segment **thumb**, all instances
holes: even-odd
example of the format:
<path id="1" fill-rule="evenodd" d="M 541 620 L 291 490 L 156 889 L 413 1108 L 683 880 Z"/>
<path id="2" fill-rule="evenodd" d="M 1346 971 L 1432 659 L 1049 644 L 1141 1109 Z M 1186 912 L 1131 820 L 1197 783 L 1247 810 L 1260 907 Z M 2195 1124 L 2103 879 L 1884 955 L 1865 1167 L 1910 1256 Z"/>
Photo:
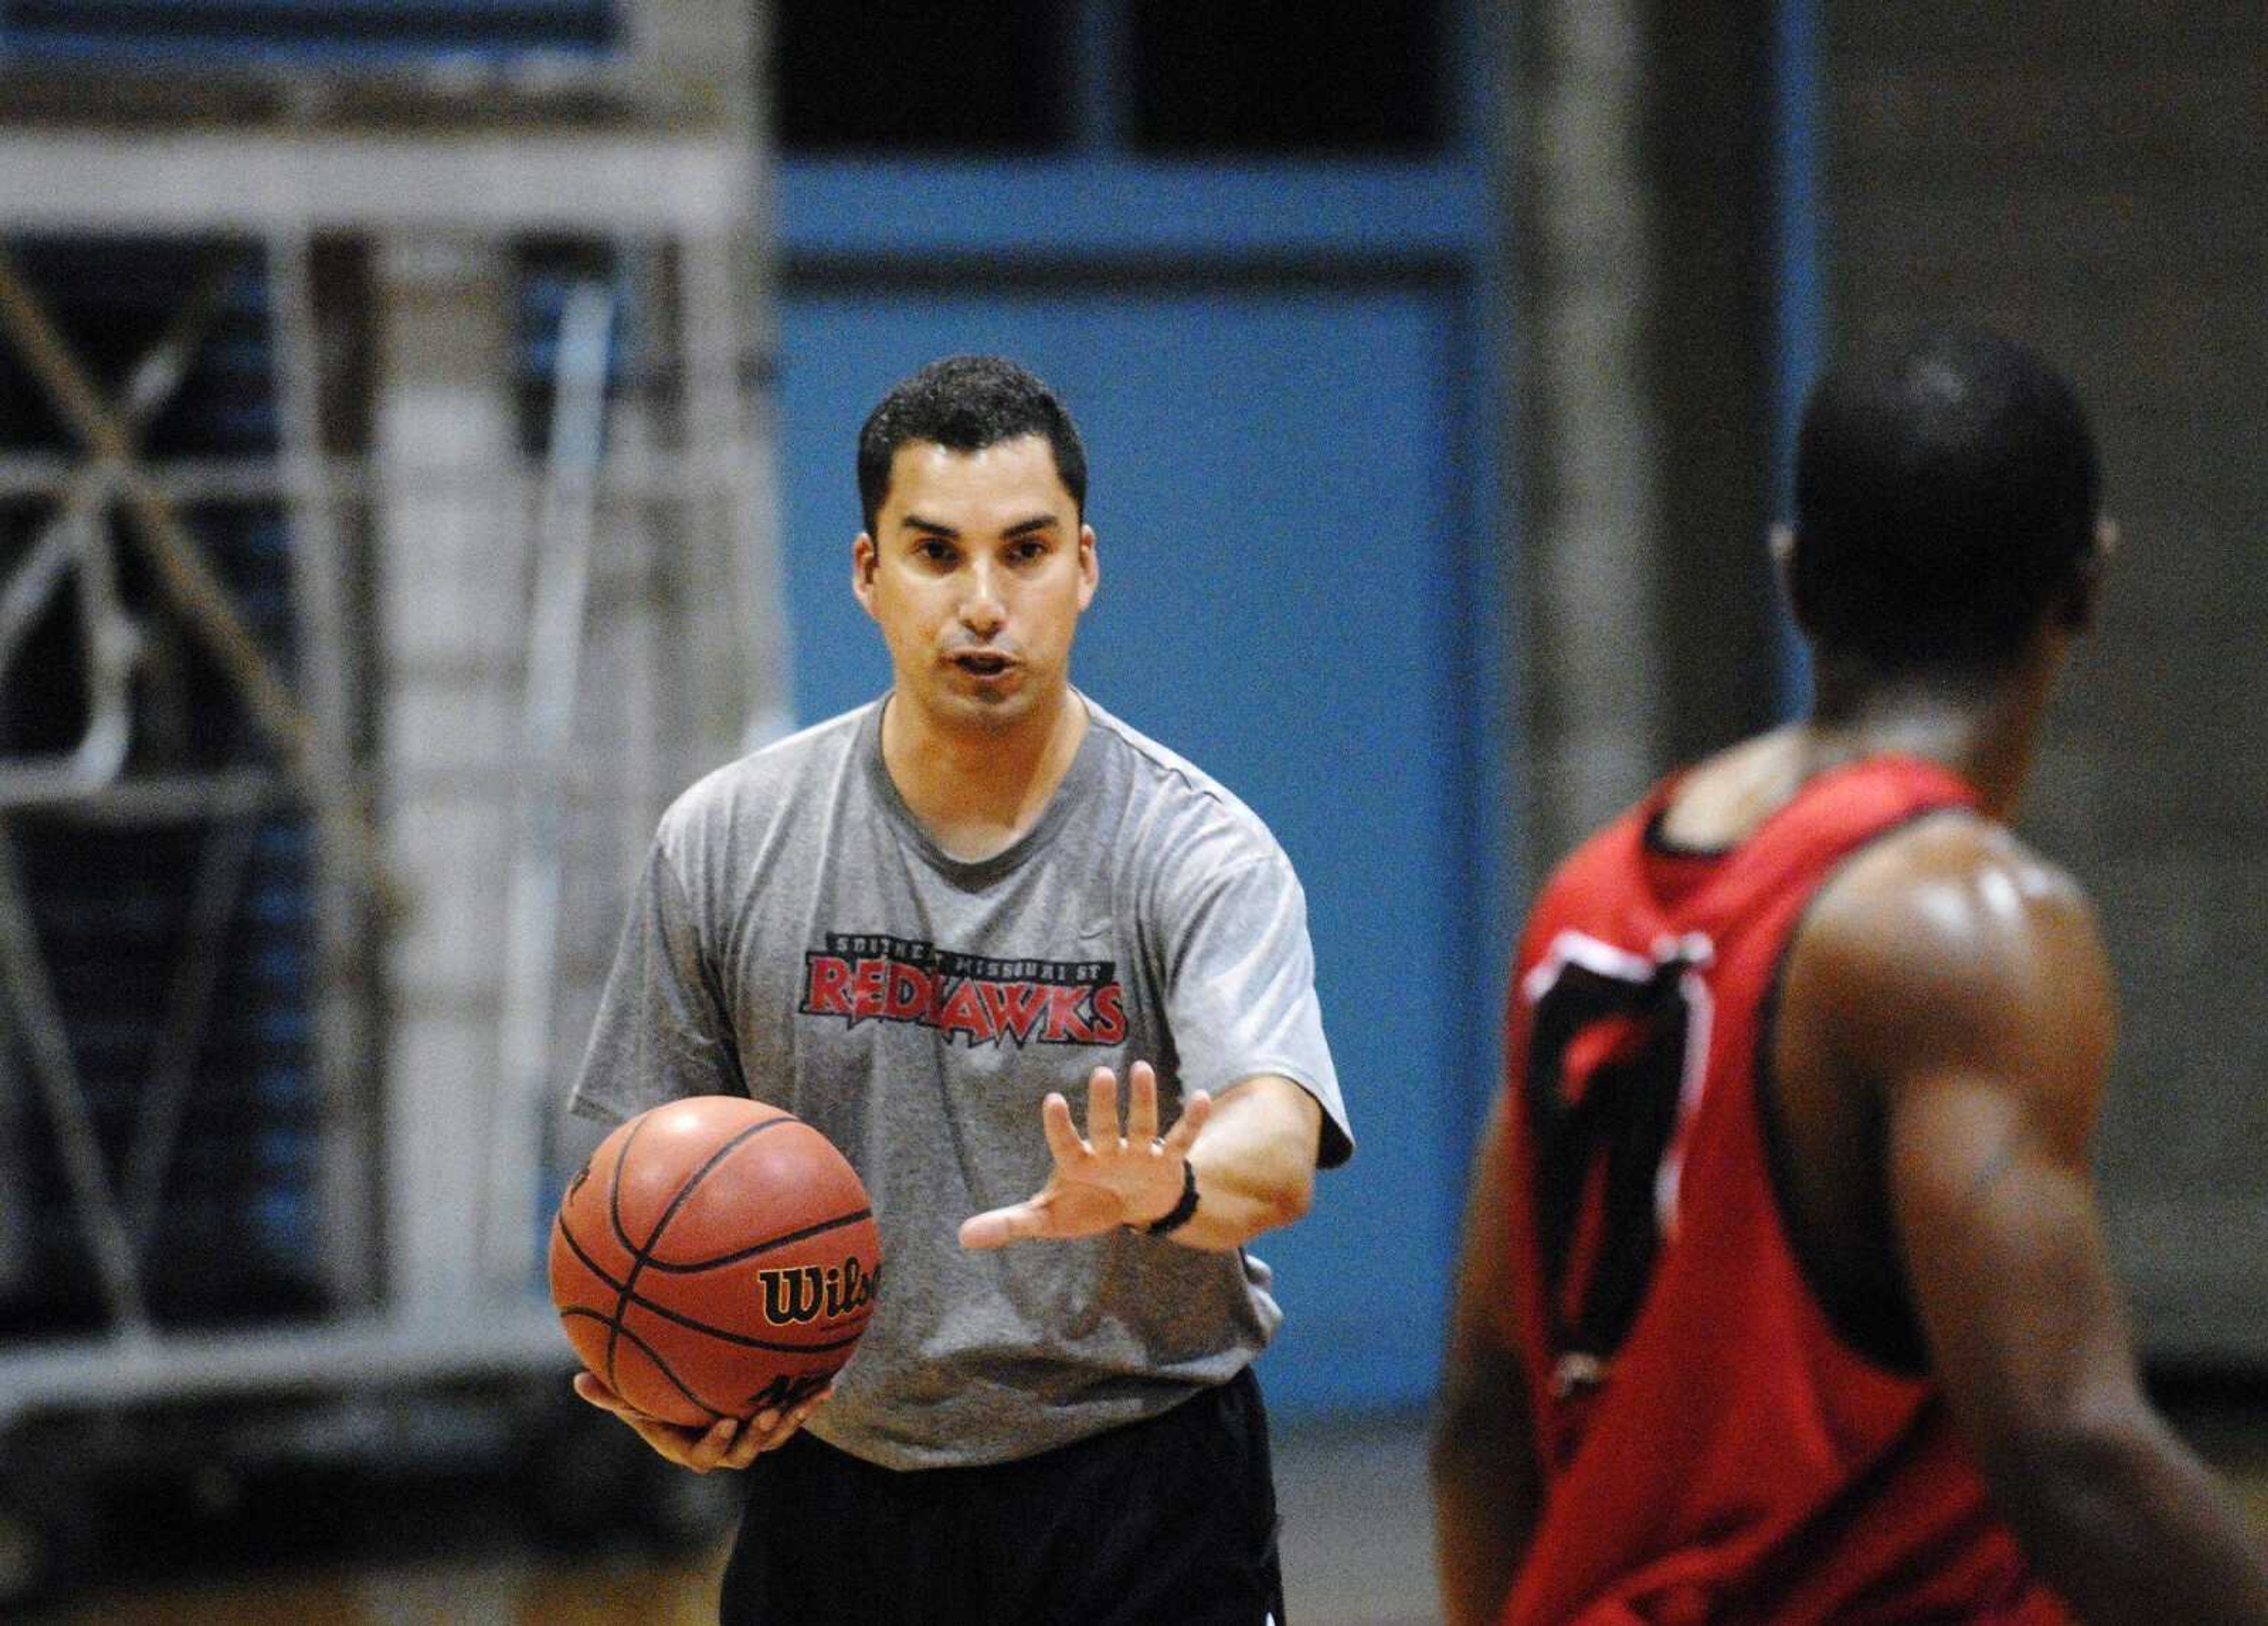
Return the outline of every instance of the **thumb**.
<path id="1" fill-rule="evenodd" d="M 993 1250 L 1019 1240 L 1048 1235 L 1046 1211 L 1037 1199 L 976 1214 L 965 1220 L 959 1228 L 959 1242 L 966 1250 Z"/>

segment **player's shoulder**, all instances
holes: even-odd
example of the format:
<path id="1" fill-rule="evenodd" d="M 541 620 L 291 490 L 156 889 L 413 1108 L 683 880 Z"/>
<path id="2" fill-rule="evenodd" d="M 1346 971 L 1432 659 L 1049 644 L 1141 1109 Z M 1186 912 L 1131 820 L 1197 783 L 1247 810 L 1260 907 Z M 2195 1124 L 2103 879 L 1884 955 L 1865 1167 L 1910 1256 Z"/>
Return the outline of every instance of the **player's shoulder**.
<path id="1" fill-rule="evenodd" d="M 1099 748 L 1107 755 L 1106 774 L 1123 783 L 1126 806 L 1137 813 L 1154 838 L 1140 845 L 1159 859 L 1202 857 L 1211 865 L 1247 858 L 1289 864 L 1280 845 L 1262 818 L 1226 785 L 1185 757 L 1147 735 L 1087 698 L 1091 726 L 1100 737 Z"/>
<path id="2" fill-rule="evenodd" d="M 762 745 L 704 774 L 674 798 L 659 822 L 659 838 L 666 847 L 678 848 L 699 843 L 755 821 L 763 822 L 784 815 L 799 794 L 814 786 L 832 785 L 850 766 L 865 721 L 880 702 L 872 702 Z"/>
<path id="3" fill-rule="evenodd" d="M 1931 938 L 1952 933 L 2013 929 L 2025 923 L 2092 916 L 2084 888 L 2068 871 L 2034 850 L 2005 825 L 1967 809 L 1951 808 L 1933 813 L 1889 833 L 1859 852 L 1822 891 L 1821 917 L 1884 918 Z"/>
<path id="4" fill-rule="evenodd" d="M 1993 820 L 1967 810 L 1946 808 L 1878 837 L 1845 863 L 1819 890 L 1800 931 L 1798 946 L 1814 962 L 1825 961 L 1848 980 L 1881 995 L 1966 1002 L 2011 997 L 2033 982 L 2092 970 L 2102 955 L 2093 905 L 2077 879 Z"/>

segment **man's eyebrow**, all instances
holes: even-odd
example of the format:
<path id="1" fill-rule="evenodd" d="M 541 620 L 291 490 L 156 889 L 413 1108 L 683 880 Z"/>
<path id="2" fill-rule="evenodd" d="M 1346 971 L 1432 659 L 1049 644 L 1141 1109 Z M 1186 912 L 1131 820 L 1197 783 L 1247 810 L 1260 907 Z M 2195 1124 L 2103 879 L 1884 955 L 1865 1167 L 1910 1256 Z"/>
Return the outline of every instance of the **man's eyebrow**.
<path id="1" fill-rule="evenodd" d="M 961 533 L 952 526 L 909 512 L 900 519 L 900 527 L 953 540 L 960 540 Z M 1013 538 L 1057 527 L 1058 520 L 1055 515 L 1042 513 L 1017 522 L 1005 527 L 1002 533 L 1005 537 Z"/>

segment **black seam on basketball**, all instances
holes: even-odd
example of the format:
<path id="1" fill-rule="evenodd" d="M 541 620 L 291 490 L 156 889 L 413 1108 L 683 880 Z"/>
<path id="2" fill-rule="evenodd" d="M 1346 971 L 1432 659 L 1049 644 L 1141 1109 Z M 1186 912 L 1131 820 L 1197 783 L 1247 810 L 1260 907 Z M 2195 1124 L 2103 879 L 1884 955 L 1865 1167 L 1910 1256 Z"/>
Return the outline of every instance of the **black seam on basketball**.
<path id="1" fill-rule="evenodd" d="M 671 1218 L 679 1211 L 696 1186 L 729 1154 L 755 1135 L 784 1124 L 799 1124 L 801 1121 L 784 1112 L 735 1134 L 682 1181 L 654 1225 L 644 1245 L 633 1244 L 622 1223 L 619 1210 L 620 1174 L 650 1119 L 642 1117 L 632 1129 L 615 1163 L 609 1177 L 609 1213 L 617 1239 L 631 1251 L 632 1263 L 620 1291 L 624 1305 L 633 1298 L 634 1285 Z M 614 1343 L 610 1335 L 608 1356 L 609 1376 L 613 1369 Z"/>
<path id="2" fill-rule="evenodd" d="M 643 1115 L 631 1125 L 630 1133 L 609 1168 L 608 1189 L 608 1210 L 610 1225 L 618 1240 L 634 1253 L 637 1246 L 629 1236 L 620 1214 L 620 1178 L 623 1164 L 647 1126 L 647 1119 Z"/>
<path id="3" fill-rule="evenodd" d="M 621 1313 L 633 1304 L 674 1323 L 733 1345 L 786 1353 L 824 1352 L 854 1344 L 864 1331 L 843 1339 L 820 1343 L 797 1343 L 760 1339 L 698 1321 L 637 1293 L 633 1289 L 617 1281 L 587 1253 L 563 1220 L 559 1228 L 571 1252 L 600 1282 L 618 1293 L 616 1312 L 612 1315 L 594 1308 L 560 1309 L 563 1317 L 571 1313 L 607 1321 L 611 1333 L 635 1338 L 622 1328 Z M 613 1340 L 610 1335 L 608 1378 L 611 1386 Z"/>
<path id="4" fill-rule="evenodd" d="M 626 1293 L 626 1283 L 617 1279 L 598 1262 L 574 1234 L 563 1214 L 558 1220 L 558 1232 L 575 1256 L 608 1289 L 619 1293 Z"/>
<path id="5" fill-rule="evenodd" d="M 858 1342 L 859 1333 L 814 1345 L 784 1345 L 769 1338 L 753 1338 L 747 1334 L 736 1334 L 725 1327 L 712 1327 L 662 1304 L 659 1304 L 624 1286 L 606 1272 L 606 1268 L 583 1251 L 583 1247 L 563 1222 L 560 1226 L 560 1235 L 567 1239 L 567 1246 L 594 1277 L 617 1291 L 617 1309 L 612 1316 L 601 1311 L 577 1306 L 570 1311 L 560 1311 L 560 1315 L 586 1315 L 607 1323 L 608 1331 L 622 1331 L 622 1311 L 633 1304 L 643 1311 L 652 1311 L 667 1322 L 673 1322 L 725 1343 L 754 1350 L 772 1350 L 779 1354 L 822 1354 Z M 613 1381 L 615 1368 L 611 1360 L 608 1365 L 608 1381 Z M 635 1334 L 622 1334 L 628 1338 L 635 1338 Z M 859 1331 L 864 1331 L 864 1322 L 859 1322 Z M 608 1350 L 613 1350 L 613 1343 L 608 1343 Z"/>
<path id="6" fill-rule="evenodd" d="M 687 1401 L 708 1413 L 713 1420 L 728 1415 L 706 1402 L 679 1378 L 658 1352 L 637 1335 L 617 1324 L 612 1329 L 616 1336 L 630 1343 L 645 1355 L 661 1374 Z M 561 1311 L 563 1317 L 571 1314 L 598 1317 L 599 1312 L 584 1310 Z"/>
<path id="7" fill-rule="evenodd" d="M 783 1234 L 718 1257 L 694 1262 L 674 1262 L 656 1259 L 648 1261 L 648 1268 L 659 1273 L 695 1273 L 744 1261 L 760 1254 L 873 1218 L 871 1208 L 865 1208 Z"/>
<path id="8" fill-rule="evenodd" d="M 634 1122 L 608 1173 L 608 1200 L 609 1221 L 619 1241 L 635 1255 L 636 1252 L 622 1223 L 619 1208 L 620 1177 L 623 1163 L 647 1124 L 644 1115 Z M 609 1320 L 609 1329 L 605 1353 L 606 1376 L 610 1387 L 613 1384 L 616 1344 L 622 1334 L 621 1313 L 630 1298 L 627 1282 L 615 1284 L 620 1293 L 615 1314 Z M 570 1236 L 571 1247 L 576 1246 Z"/>
<path id="9" fill-rule="evenodd" d="M 710 1325 L 655 1301 L 633 1294 L 630 1302 L 657 1316 L 684 1328 L 733 1345 L 784 1353 L 824 1353 L 855 1344 L 863 1334 L 864 1325 L 846 1337 L 821 1342 L 796 1343 L 763 1339 Z"/>
<path id="10" fill-rule="evenodd" d="M 643 1119 L 637 1123 L 615 1162 L 609 1176 L 609 1217 L 616 1239 L 637 1257 L 646 1254 L 692 1188 L 727 1155 L 755 1135 L 777 1127 L 802 1123 L 791 1115 L 784 1113 L 736 1133 L 733 1139 L 712 1153 L 705 1162 L 684 1179 L 644 1244 L 632 1240 L 622 1221 L 619 1210 L 619 1184 L 622 1169 L 629 1160 L 637 1138 L 648 1125 Z"/>
<path id="11" fill-rule="evenodd" d="M 649 1254 L 669 1224 L 703 1180 L 750 1138 L 770 1129 L 801 1122 L 789 1115 L 784 1115 L 751 1126 L 737 1134 L 711 1154 L 699 1167 L 685 1178 L 654 1226 L 642 1255 Z"/>

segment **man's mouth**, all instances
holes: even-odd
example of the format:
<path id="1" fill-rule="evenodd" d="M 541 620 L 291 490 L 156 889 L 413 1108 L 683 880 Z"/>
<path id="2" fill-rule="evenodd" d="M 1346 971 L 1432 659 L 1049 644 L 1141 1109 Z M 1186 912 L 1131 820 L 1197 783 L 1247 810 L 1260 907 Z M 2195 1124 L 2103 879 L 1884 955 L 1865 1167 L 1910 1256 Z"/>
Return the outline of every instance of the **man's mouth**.
<path id="1" fill-rule="evenodd" d="M 955 666 L 970 675 L 982 678 L 997 677 L 1007 672 L 1014 664 L 1012 658 L 1000 651 L 985 650 L 968 650 L 955 652 L 949 658 Z"/>

